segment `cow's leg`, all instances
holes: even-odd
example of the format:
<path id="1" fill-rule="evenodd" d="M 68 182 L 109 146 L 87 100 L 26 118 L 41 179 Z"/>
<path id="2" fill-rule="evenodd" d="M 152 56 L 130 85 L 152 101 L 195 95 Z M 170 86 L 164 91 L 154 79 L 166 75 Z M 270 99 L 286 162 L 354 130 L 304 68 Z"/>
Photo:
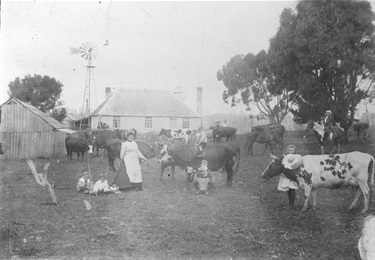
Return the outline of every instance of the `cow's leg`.
<path id="1" fill-rule="evenodd" d="M 308 205 L 311 193 L 311 186 L 307 185 L 304 186 L 305 194 L 305 201 L 303 206 L 302 211 L 307 211 L 308 207 Z"/>
<path id="2" fill-rule="evenodd" d="M 249 149 L 250 151 L 250 155 L 253 156 L 254 156 L 253 153 L 253 148 L 254 142 L 251 141 L 248 147 L 247 148 L 247 154 L 249 154 Z"/>
<path id="3" fill-rule="evenodd" d="M 357 187 L 355 196 L 353 201 L 349 207 L 348 210 L 352 210 L 354 208 L 362 194 L 362 191 L 360 187 Z"/>
<path id="4" fill-rule="evenodd" d="M 265 147 L 262 154 L 263 156 L 265 153 L 265 152 L 267 149 L 269 145 L 269 143 L 267 143 L 266 142 Z M 270 145 L 270 149 L 272 154 L 273 154 L 272 145 Z"/>
<path id="5" fill-rule="evenodd" d="M 227 161 L 225 165 L 225 169 L 227 173 L 227 180 L 226 187 L 232 187 L 233 173 L 233 167 L 235 163 L 235 161 L 236 160 L 232 159 L 228 161 Z"/>
<path id="6" fill-rule="evenodd" d="M 323 144 L 322 146 L 321 144 L 321 154 L 323 155 L 325 153 L 324 148 Z"/>
<path id="7" fill-rule="evenodd" d="M 114 162 L 115 158 L 111 156 L 108 156 L 108 160 L 110 168 L 110 170 L 113 170 L 111 171 L 116 172 L 116 170 L 114 166 Z"/>
<path id="8" fill-rule="evenodd" d="M 317 198 L 317 196 L 316 189 L 312 189 L 311 191 L 312 203 L 312 209 L 315 210 L 316 210 Z"/>
<path id="9" fill-rule="evenodd" d="M 173 165 L 175 164 L 171 165 L 172 179 L 174 182 L 175 180 L 175 165 Z"/>

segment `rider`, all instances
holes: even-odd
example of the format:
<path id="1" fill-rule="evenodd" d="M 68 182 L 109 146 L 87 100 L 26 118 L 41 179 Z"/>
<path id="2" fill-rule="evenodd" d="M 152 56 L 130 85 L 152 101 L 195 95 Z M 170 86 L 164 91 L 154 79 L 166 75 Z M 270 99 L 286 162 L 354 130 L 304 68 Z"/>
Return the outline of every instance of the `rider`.
<path id="1" fill-rule="evenodd" d="M 323 122 L 324 128 L 325 136 L 329 135 L 329 140 L 332 140 L 333 138 L 333 127 L 335 124 L 332 114 L 333 113 L 329 110 L 326 110 L 324 120 L 323 118 Z"/>

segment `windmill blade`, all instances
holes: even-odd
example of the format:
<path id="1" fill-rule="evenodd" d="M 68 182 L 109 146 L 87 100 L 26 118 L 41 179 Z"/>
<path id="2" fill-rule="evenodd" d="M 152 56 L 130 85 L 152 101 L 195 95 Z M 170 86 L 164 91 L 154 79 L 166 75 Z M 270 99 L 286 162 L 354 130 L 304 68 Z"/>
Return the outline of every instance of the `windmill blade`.
<path id="1" fill-rule="evenodd" d="M 70 50 L 71 55 L 77 54 L 81 52 L 80 51 L 78 48 L 71 47 Z"/>

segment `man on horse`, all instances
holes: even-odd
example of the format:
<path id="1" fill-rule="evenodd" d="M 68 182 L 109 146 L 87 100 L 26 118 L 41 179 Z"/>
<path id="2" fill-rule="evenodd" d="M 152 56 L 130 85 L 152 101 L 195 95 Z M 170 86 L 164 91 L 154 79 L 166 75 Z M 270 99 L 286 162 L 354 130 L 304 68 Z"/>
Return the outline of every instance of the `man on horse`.
<path id="1" fill-rule="evenodd" d="M 330 110 L 328 110 L 325 112 L 325 116 L 323 120 L 323 121 L 325 136 L 329 136 L 329 140 L 332 140 L 333 138 L 333 126 L 335 126 L 336 125 L 333 118 L 332 113 Z"/>

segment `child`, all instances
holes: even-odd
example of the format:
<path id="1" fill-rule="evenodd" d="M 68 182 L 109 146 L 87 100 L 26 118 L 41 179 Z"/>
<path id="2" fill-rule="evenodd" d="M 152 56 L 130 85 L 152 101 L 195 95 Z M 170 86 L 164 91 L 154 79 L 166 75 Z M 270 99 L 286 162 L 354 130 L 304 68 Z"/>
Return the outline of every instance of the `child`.
<path id="1" fill-rule="evenodd" d="M 196 194 L 196 195 L 200 194 L 204 194 L 209 195 L 208 190 L 212 188 L 213 184 L 213 178 L 208 169 L 208 164 L 207 160 L 202 160 L 200 168 L 199 167 L 196 176 L 194 180 L 194 185 L 197 190 L 198 190 Z"/>
<path id="2" fill-rule="evenodd" d="M 82 177 L 79 180 L 77 184 L 77 191 L 83 191 L 84 193 L 88 193 L 90 190 L 92 185 L 91 182 L 90 177 L 88 172 L 84 172 Z"/>
<path id="3" fill-rule="evenodd" d="M 285 156 L 289 155 L 290 154 L 296 154 L 296 146 L 294 145 L 288 145 L 286 153 L 282 160 L 287 172 L 282 173 L 280 176 L 278 186 L 278 190 L 283 191 L 287 191 L 289 203 L 290 208 L 294 208 L 294 206 L 296 194 L 295 190 L 299 189 L 298 188 L 297 177 L 294 175 L 293 170 L 294 167 L 288 167 L 290 166 L 285 164 L 289 163 L 284 161 Z M 301 157 L 298 155 L 296 155 L 296 158 Z"/>
<path id="4" fill-rule="evenodd" d="M 107 193 L 111 191 L 109 187 L 108 181 L 105 179 L 105 175 L 101 173 L 100 178 L 95 184 L 92 189 L 91 194 L 95 194 L 97 195 L 99 193 Z"/>

